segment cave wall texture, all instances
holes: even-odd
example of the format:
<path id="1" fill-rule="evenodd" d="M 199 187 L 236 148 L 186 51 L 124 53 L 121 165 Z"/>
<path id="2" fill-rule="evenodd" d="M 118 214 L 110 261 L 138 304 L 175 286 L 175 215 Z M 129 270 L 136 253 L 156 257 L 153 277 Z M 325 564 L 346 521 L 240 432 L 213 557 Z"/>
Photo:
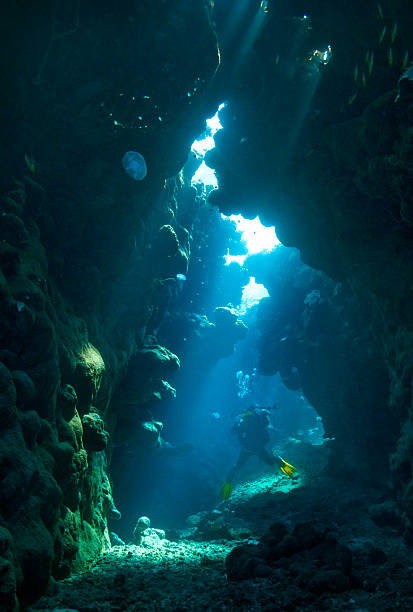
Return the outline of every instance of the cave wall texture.
<path id="1" fill-rule="evenodd" d="M 276 226 L 281 242 L 299 249 L 306 268 L 294 254 L 281 254 L 262 270 L 273 296 L 261 307 L 262 373 L 280 372 L 289 387 L 301 386 L 338 442 L 331 469 L 349 471 L 358 460 L 379 464 L 385 479 L 389 468 L 407 539 L 412 537 L 413 505 L 412 303 L 412 145 L 413 79 L 399 79 L 413 28 L 410 0 L 382 1 L 383 18 L 372 0 L 356 8 L 343 0 L 327 3 L 315 0 L 279 2 L 255 19 L 260 2 L 211 3 L 198 0 L 95 2 L 19 1 L 9 5 L 1 20 L 0 118 L 2 139 L 0 242 L 0 388 L 0 501 L 1 609 L 16 611 L 45 591 L 50 577 L 61 578 L 85 567 L 108 543 L 107 519 L 120 515 L 112 498 L 109 465 L 112 444 L 133 440 L 144 448 L 160 443 L 155 404 L 174 395 L 167 374 L 180 366 L 179 356 L 159 344 L 158 331 L 179 287 L 174 275 L 187 272 L 193 246 L 202 243 L 202 227 L 217 220 L 179 174 L 192 143 L 222 100 L 227 102 L 208 162 L 216 171 L 220 186 L 209 199 L 224 212 L 238 212 Z M 215 324 L 201 320 L 213 360 L 230 352 L 242 329 L 230 311 L 218 311 Z M 124 175 L 121 156 L 131 148 L 144 154 L 149 174 L 140 184 Z M 333 56 L 326 66 L 308 60 L 314 49 L 325 49 L 332 44 Z M 188 324 L 171 308 L 167 319 L 175 329 Z M 295 283 L 290 287 L 281 270 L 294 269 Z M 210 335 L 234 339 L 220 348 Z M 200 297 L 193 306 L 195 316 L 204 315 Z M 399 26 L 393 43 L 390 38 L 394 22 Z"/>
<path id="2" fill-rule="evenodd" d="M 245 52 L 245 41 L 251 38 L 251 18 L 237 22 L 238 36 L 225 23 L 218 31 L 223 44 L 222 84 L 228 104 L 222 115 L 223 130 L 215 136 L 216 147 L 207 154 L 207 163 L 216 170 L 219 187 L 209 198 L 224 212 L 239 212 L 252 219 L 258 213 L 262 222 L 275 225 L 281 243 L 299 248 L 303 262 L 341 284 L 339 289 L 317 278 L 295 281 L 296 287 L 286 287 L 275 268 L 264 277 L 267 286 L 284 293 L 263 306 L 262 336 L 262 371 L 272 373 L 279 370 L 288 386 L 301 385 L 332 433 L 340 438 L 332 456 L 336 468 L 346 469 L 348 457 L 358 457 L 370 464 L 380 455 L 381 479 L 386 480 L 389 466 L 406 538 L 412 540 L 412 493 L 412 311 L 412 116 L 413 86 L 410 69 L 405 71 L 407 52 L 411 54 L 412 10 L 408 1 L 375 3 L 369 1 L 361 6 L 340 2 L 277 2 L 272 6 L 249 54 Z M 332 56 L 328 64 L 314 68 L 313 50 L 326 50 L 332 44 Z M 312 322 L 318 308 L 325 325 L 311 348 Z M 303 302 L 314 288 L 320 295 L 312 306 Z M 291 310 L 280 302 L 286 294 Z M 225 52 L 225 39 L 228 43 L 228 57 Z"/>

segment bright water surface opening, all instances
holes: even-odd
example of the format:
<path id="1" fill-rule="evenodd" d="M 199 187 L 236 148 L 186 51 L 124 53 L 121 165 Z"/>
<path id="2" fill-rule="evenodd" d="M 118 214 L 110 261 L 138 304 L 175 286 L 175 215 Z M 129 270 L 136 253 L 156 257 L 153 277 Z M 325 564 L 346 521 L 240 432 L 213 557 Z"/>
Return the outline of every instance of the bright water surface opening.
<path id="1" fill-rule="evenodd" d="M 219 120 L 218 113 L 226 105 L 222 102 L 219 106 L 217 111 L 214 116 L 206 120 L 206 129 L 199 140 L 195 140 L 192 145 L 191 150 L 199 159 L 203 159 L 207 152 L 215 147 L 214 136 L 223 126 L 221 124 Z M 204 160 L 201 164 L 191 179 L 191 185 L 203 184 L 205 189 L 206 185 L 217 189 L 218 183 L 214 170 L 208 167 Z"/>
<path id="2" fill-rule="evenodd" d="M 247 252 L 245 255 L 230 255 L 229 248 L 225 258 L 225 263 L 228 265 L 234 262 L 243 267 L 248 256 L 260 253 L 268 253 L 274 250 L 280 243 L 275 232 L 275 227 L 266 227 L 260 221 L 258 215 L 254 220 L 246 219 L 239 214 L 237 215 L 232 215 L 228 217 L 221 215 L 223 219 L 228 219 L 236 224 L 236 230 L 241 233 L 241 238 L 245 245 Z M 269 293 L 263 284 L 256 283 L 255 277 L 250 277 L 248 284 L 243 287 L 242 299 L 238 309 L 240 315 L 245 314 L 247 310 L 258 303 L 263 297 L 269 297 Z"/>
<path id="3" fill-rule="evenodd" d="M 241 238 L 247 249 L 247 254 L 246 256 L 259 253 L 270 252 L 281 243 L 280 242 L 276 235 L 274 226 L 266 227 L 260 221 L 258 215 L 254 220 L 246 219 L 240 215 L 232 215 L 228 217 L 221 215 L 223 219 L 229 219 L 235 223 L 237 231 L 242 233 Z M 229 255 L 229 259 L 226 263 L 231 263 L 231 261 L 237 261 L 237 259 L 233 259 L 234 256 Z"/>
<path id="4" fill-rule="evenodd" d="M 245 219 L 241 214 L 228 216 L 220 215 L 224 219 L 228 219 L 236 224 L 237 231 L 241 233 L 241 239 L 244 243 L 247 251 L 245 255 L 231 255 L 229 251 L 224 256 L 226 265 L 236 262 L 242 267 L 249 255 L 260 253 L 269 253 L 280 244 L 273 227 L 266 227 L 260 221 L 258 216 L 254 219 Z M 207 166 L 204 160 L 205 154 L 215 147 L 214 136 L 216 132 L 223 128 L 219 120 L 219 112 L 226 105 L 222 102 L 214 116 L 206 120 L 206 128 L 201 138 L 192 144 L 191 150 L 202 162 L 190 181 L 192 185 L 202 185 L 205 193 L 207 188 L 218 188 L 218 183 L 215 171 Z M 268 292 L 264 285 L 255 282 L 255 277 L 250 277 L 248 284 L 243 287 L 242 301 L 239 307 L 239 313 L 244 314 L 251 307 L 256 304 L 264 297 L 268 297 Z"/>

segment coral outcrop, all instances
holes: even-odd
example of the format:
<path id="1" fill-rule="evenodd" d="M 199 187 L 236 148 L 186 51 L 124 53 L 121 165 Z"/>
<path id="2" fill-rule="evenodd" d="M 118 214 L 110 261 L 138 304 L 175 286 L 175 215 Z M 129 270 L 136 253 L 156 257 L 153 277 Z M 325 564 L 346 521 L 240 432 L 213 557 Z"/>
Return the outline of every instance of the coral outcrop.
<path id="1" fill-rule="evenodd" d="M 172 397 L 175 392 L 165 379 L 166 372 L 179 366 L 179 359 L 158 344 L 154 335 L 177 284 L 176 274 L 186 272 L 189 254 L 189 232 L 171 216 L 174 191 L 179 190 L 179 181 L 164 189 L 165 180 L 180 171 L 190 144 L 202 130 L 204 121 L 216 104 L 214 91 L 206 91 L 219 63 L 216 38 L 211 26 L 209 8 L 202 2 L 159 2 L 114 7 L 62 6 L 47 2 L 39 13 L 27 2 L 5 10 L 2 50 L 14 62 L 1 74 L 1 87 L 5 94 L 0 123 L 9 154 L 2 156 L 0 235 L 0 341 L 0 368 L 1 562 L 3 566 L 0 608 L 13 611 L 42 595 L 52 577 L 59 578 L 83 569 L 110 543 L 106 520 L 120 517 L 113 500 L 108 472 L 108 443 L 119 434 L 115 390 L 136 366 L 148 385 L 135 397 L 134 414 L 139 424 L 152 421 L 143 406 L 150 398 Z M 145 157 L 148 176 L 138 184 L 125 174 L 121 161 L 126 151 L 137 148 Z M 194 48 L 189 62 L 188 45 Z"/>
<path id="2" fill-rule="evenodd" d="M 224 129 L 215 135 L 216 147 L 207 154 L 206 162 L 217 171 L 219 186 L 209 197 L 226 214 L 238 212 L 251 219 L 258 214 L 263 223 L 274 225 L 282 244 L 299 248 L 303 262 L 342 284 L 344 303 L 310 291 L 303 311 L 304 295 L 298 297 L 302 314 L 291 311 L 292 318 L 302 317 L 301 332 L 288 328 L 287 319 L 272 343 L 262 344 L 262 368 L 271 373 L 273 359 L 290 386 L 301 386 L 325 421 L 328 429 L 343 433 L 352 427 L 354 437 L 346 442 L 349 456 L 365 445 L 370 457 L 382 453 L 382 460 L 392 471 L 394 491 L 402 510 L 407 537 L 411 538 L 411 437 L 413 364 L 411 350 L 412 326 L 412 302 L 411 143 L 412 100 L 411 69 L 406 70 L 413 15 L 403 0 L 397 0 L 390 7 L 365 3 L 354 20 L 353 7 L 342 1 L 328 8 L 320 3 L 270 5 L 248 53 L 243 46 L 254 11 L 252 6 L 234 26 L 239 36 L 222 37 L 222 64 L 220 72 L 227 103 L 220 116 Z M 281 323 L 282 313 L 274 312 L 268 302 L 266 317 L 270 330 L 272 318 Z M 217 32 L 225 31 L 225 11 L 217 9 Z M 319 327 L 330 326 L 330 347 L 320 338 Z M 340 322 L 340 311 L 349 326 L 336 336 Z M 393 32 L 384 46 L 379 32 Z M 319 393 L 315 393 L 316 380 L 321 374 Z M 294 364 L 302 350 L 305 361 Z M 237 63 L 237 55 L 244 52 L 243 63 Z M 329 420 L 334 406 L 334 423 Z M 361 70 L 363 61 L 371 66 Z"/>

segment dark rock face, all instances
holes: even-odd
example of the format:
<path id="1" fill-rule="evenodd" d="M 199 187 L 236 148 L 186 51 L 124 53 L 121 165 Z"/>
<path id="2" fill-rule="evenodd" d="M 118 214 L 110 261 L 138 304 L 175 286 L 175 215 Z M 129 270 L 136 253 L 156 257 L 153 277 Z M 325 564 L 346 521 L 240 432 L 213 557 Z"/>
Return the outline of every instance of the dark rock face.
<path id="1" fill-rule="evenodd" d="M 104 421 L 97 413 L 91 413 L 83 416 L 82 420 L 83 432 L 83 440 L 85 447 L 88 452 L 104 450 L 107 446 L 109 441 L 109 434 L 104 428 Z"/>
<path id="2" fill-rule="evenodd" d="M 297 251 L 280 247 L 269 257 L 265 267 L 259 256 L 250 264 L 258 280 L 265 283 L 271 295 L 258 307 L 257 324 L 260 335 L 259 343 L 260 355 L 259 371 L 268 376 L 279 371 L 286 386 L 292 389 L 301 389 L 322 417 L 327 437 L 334 438 L 330 445 L 330 468 L 336 473 L 349 474 L 360 460 L 365 466 L 369 466 L 367 478 L 372 478 L 377 465 L 381 466 L 378 476 L 389 471 L 388 458 L 399 433 L 399 425 L 388 405 L 390 393 L 386 365 L 375 335 L 374 316 L 347 283 L 336 283 L 320 272 L 314 271 L 302 263 Z"/>
<path id="3" fill-rule="evenodd" d="M 222 114 L 224 129 L 216 135 L 216 148 L 209 153 L 206 162 L 216 170 L 220 185 L 209 198 L 223 213 L 240 212 L 250 219 L 258 213 L 263 222 L 274 225 L 282 243 L 299 248 L 303 262 L 342 283 L 345 296 L 343 306 L 331 306 L 325 296 L 307 292 L 309 302 L 302 320 L 301 337 L 286 330 L 272 304 L 268 303 L 266 331 L 270 331 L 273 318 L 284 327 L 263 350 L 262 369 L 270 373 L 278 368 L 292 389 L 302 385 L 305 393 L 321 415 L 332 435 L 338 434 L 337 444 L 343 443 L 341 457 L 362 454 L 368 461 L 373 455 L 384 465 L 389 463 L 389 453 L 393 450 L 390 467 L 407 534 L 411 534 L 411 439 L 413 362 L 411 348 L 413 322 L 411 306 L 412 250 L 411 134 L 412 104 L 411 69 L 407 70 L 399 81 L 413 17 L 404 0 L 392 2 L 392 18 L 403 25 L 385 50 L 378 35 L 390 18 L 386 6 L 382 17 L 370 3 L 358 8 L 356 17 L 350 17 L 351 6 L 342 1 L 328 8 L 320 2 L 279 4 L 274 3 L 248 54 L 245 50 L 242 63 L 236 63 L 254 10 L 237 23 L 238 36 L 222 37 L 222 78 L 225 82 L 227 105 Z M 304 334 L 315 335 L 317 326 L 330 326 L 330 347 L 317 337 L 310 351 Z M 332 58 L 327 64 L 314 66 L 314 50 L 325 49 L 329 40 L 332 46 Z M 350 326 L 337 336 L 340 309 Z M 227 15 L 218 11 L 217 32 L 225 31 Z M 346 14 L 351 22 L 352 45 L 344 39 Z M 358 74 L 363 60 L 374 57 L 374 65 Z M 295 363 L 303 348 L 304 363 Z M 279 54 L 274 63 L 274 40 Z M 293 54 L 290 41 L 296 41 Z M 323 394 L 321 379 L 327 385 Z M 310 20 L 301 17 L 304 10 Z"/>
<path id="4" fill-rule="evenodd" d="M 298 585 L 309 578 L 308 585 L 309 590 L 314 593 L 333 592 L 339 593 L 348 590 L 351 586 L 352 553 L 349 548 L 339 542 L 333 534 L 311 523 L 296 524 L 292 532 L 278 522 L 270 529 L 268 534 L 263 537 L 258 545 L 242 545 L 233 549 L 226 559 L 226 568 L 229 581 L 239 581 L 275 575 L 277 571 L 282 570 L 285 580 L 298 580 Z"/>
<path id="5" fill-rule="evenodd" d="M 2 51 L 14 60 L 2 74 L 0 83 L 5 94 L 0 123 L 7 142 L 7 154 L 2 155 L 0 246 L 1 361 L 0 370 L 0 436 L 2 556 L 1 609 L 13 610 L 36 599 L 45 589 L 51 575 L 58 579 L 81 569 L 109 545 L 106 517 L 119 518 L 111 493 L 105 450 L 111 433 L 116 434 L 118 418 L 110 401 L 119 382 L 139 361 L 146 376 L 155 382 L 147 393 L 173 396 L 174 391 L 163 378 L 170 367 L 179 367 L 179 359 L 157 344 L 153 334 L 177 285 L 176 273 L 186 273 L 189 254 L 189 232 L 174 219 L 175 195 L 181 188 L 179 180 L 171 180 L 164 190 L 165 179 L 177 173 L 185 161 L 189 145 L 202 130 L 206 118 L 217 105 L 214 92 L 204 93 L 219 63 L 216 39 L 210 23 L 209 7 L 201 1 L 183 3 L 158 1 L 154 3 L 124 3 L 116 7 L 68 6 L 64 9 L 46 1 L 39 13 L 27 2 L 4 11 Z M 135 148 L 145 156 L 149 175 L 139 184 L 125 174 L 121 164 L 123 153 Z M 22 44 L 17 44 L 15 26 L 18 22 Z M 146 398 L 136 398 L 136 414 Z M 139 421 L 151 421 L 143 409 Z"/>
<path id="6" fill-rule="evenodd" d="M 398 82 L 405 42 L 413 28 L 410 6 L 401 0 L 391 3 L 399 32 L 390 50 L 380 47 L 368 2 L 355 20 L 349 2 L 311 3 L 312 28 L 302 18 L 302 2 L 278 3 L 247 50 L 244 40 L 257 10 L 254 2 L 230 30 L 231 9 L 198 0 L 182 2 L 160 0 L 112 5 L 44 3 L 41 10 L 27 0 L 9 5 L 3 14 L 2 56 L 10 58 L 0 76 L 3 99 L 0 125 L 4 140 L 2 156 L 0 235 L 0 507 L 0 548 L 2 573 L 0 608 L 15 611 L 44 592 L 50 577 L 61 578 L 84 568 L 110 543 L 106 519 L 119 513 L 114 505 L 105 452 L 110 433 L 113 443 L 134 441 L 145 449 L 161 444 L 161 424 L 154 415 L 157 403 L 175 394 L 166 378 L 179 367 L 180 359 L 157 339 L 164 317 L 180 290 L 176 274 L 185 274 L 191 262 L 191 236 L 202 232 L 206 214 L 192 188 L 175 175 L 183 167 L 190 145 L 222 99 L 228 101 L 208 164 L 216 168 L 221 187 L 210 196 L 223 212 L 241 212 L 275 225 L 282 243 L 299 248 L 304 262 L 328 274 L 335 282 L 284 255 L 295 281 L 291 287 L 274 261 L 268 273 L 272 297 L 260 309 L 262 373 L 280 372 L 289 388 L 301 387 L 323 418 L 327 432 L 338 439 L 331 468 L 349 470 L 360 463 L 385 470 L 388 460 L 406 540 L 413 539 L 412 375 L 412 208 L 411 125 L 413 92 L 409 72 Z M 245 547 L 227 561 L 230 576 L 271 575 L 281 561 L 293 574 L 295 558 L 317 552 L 310 589 L 342 591 L 351 580 L 351 553 L 333 536 L 319 534 L 306 527 L 280 535 L 276 529 L 258 548 Z M 228 307 L 218 309 L 212 324 L 199 306 L 205 294 L 201 290 L 192 307 L 169 313 L 165 320 L 191 331 L 210 347 L 209 364 L 228 354 L 247 331 Z M 138 183 L 125 174 L 121 161 L 126 150 L 136 149 L 145 157 L 149 175 Z M 314 52 L 331 39 L 334 60 L 315 67 Z M 367 53 L 373 68 L 354 79 L 354 66 L 363 63 Z M 240 281 L 220 293 L 237 302 Z M 383 524 L 392 519 L 386 511 L 372 513 Z M 347 21 L 352 23 L 352 43 L 348 43 Z M 204 275 L 212 286 L 214 270 Z M 221 238 L 211 237 L 211 251 Z M 280 288 L 285 302 L 277 301 Z"/>

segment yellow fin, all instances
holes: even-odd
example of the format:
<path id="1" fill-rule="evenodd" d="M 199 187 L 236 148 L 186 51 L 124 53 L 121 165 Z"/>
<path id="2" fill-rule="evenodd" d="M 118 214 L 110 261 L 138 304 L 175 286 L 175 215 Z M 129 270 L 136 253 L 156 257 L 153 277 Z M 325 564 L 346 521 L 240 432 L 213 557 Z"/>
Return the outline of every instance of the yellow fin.
<path id="1" fill-rule="evenodd" d="M 374 54 L 373 50 L 370 54 L 370 57 L 368 67 L 368 71 L 370 77 L 371 74 L 373 69 L 374 61 Z"/>
<path id="2" fill-rule="evenodd" d="M 348 105 L 354 104 L 353 103 L 357 97 L 357 92 L 355 92 L 355 93 L 351 95 L 347 102 Z"/>
<path id="3" fill-rule="evenodd" d="M 297 471 L 297 470 L 295 467 L 283 460 L 282 459 L 283 463 L 282 466 L 280 468 L 283 473 L 287 476 L 291 478 Z"/>
<path id="4" fill-rule="evenodd" d="M 379 3 L 377 3 L 376 8 L 377 6 L 377 11 L 380 18 L 381 19 L 385 18 L 384 17 L 384 16 L 381 4 Z"/>
<path id="5" fill-rule="evenodd" d="M 232 482 L 224 482 L 221 487 L 220 494 L 221 499 L 224 501 L 228 500 L 231 495 L 232 491 Z"/>
<path id="6" fill-rule="evenodd" d="M 34 158 L 29 156 L 26 154 L 25 153 L 24 158 L 26 166 L 32 175 L 35 175 L 36 173 L 36 162 Z"/>
<path id="7" fill-rule="evenodd" d="M 406 51 L 403 58 L 401 68 L 402 72 L 403 71 L 406 69 L 408 62 L 409 55 L 408 51 Z"/>
<path id="8" fill-rule="evenodd" d="M 393 44 L 395 40 L 397 33 L 398 28 L 398 24 L 396 23 L 395 23 L 392 28 L 390 38 L 391 44 Z"/>
<path id="9" fill-rule="evenodd" d="M 357 82 L 359 70 L 358 69 L 358 64 L 356 64 L 354 69 L 353 72 L 353 77 L 355 82 Z"/>

